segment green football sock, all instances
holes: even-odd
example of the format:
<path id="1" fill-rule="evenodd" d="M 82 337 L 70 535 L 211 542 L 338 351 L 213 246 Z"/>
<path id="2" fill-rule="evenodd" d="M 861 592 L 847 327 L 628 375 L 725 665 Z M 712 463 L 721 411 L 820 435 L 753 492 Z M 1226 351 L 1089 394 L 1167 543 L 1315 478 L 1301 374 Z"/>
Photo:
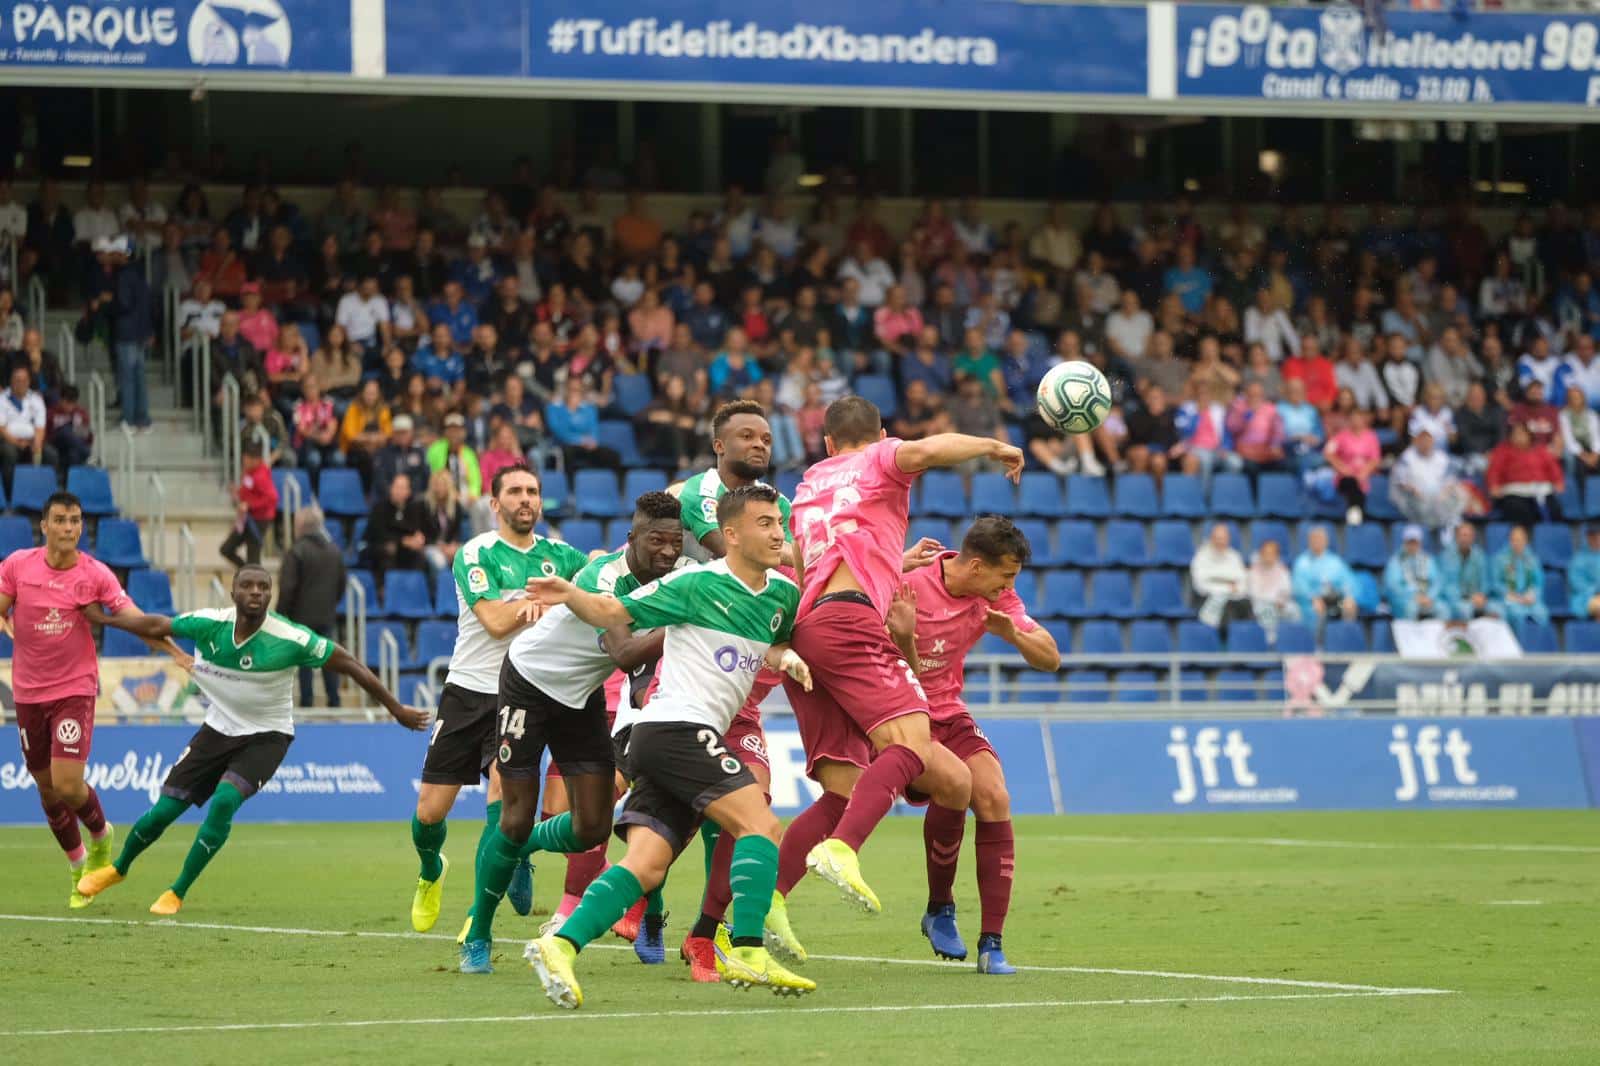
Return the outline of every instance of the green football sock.
<path id="1" fill-rule="evenodd" d="M 665 881 L 645 894 L 646 904 L 646 916 L 653 917 L 660 917 L 664 912 L 664 899 L 663 892 Z"/>
<path id="2" fill-rule="evenodd" d="M 441 851 L 447 837 L 447 822 L 443 821 L 435 824 L 423 823 L 414 813 L 411 828 L 412 839 L 420 861 L 419 877 L 425 881 L 436 881 L 442 873 L 443 867 Z"/>
<path id="3" fill-rule="evenodd" d="M 611 867 L 588 887 L 579 905 L 562 925 L 557 935 L 571 942 L 579 950 L 611 928 L 641 896 L 642 888 L 634 875 L 622 865 Z"/>
<path id="4" fill-rule="evenodd" d="M 486 804 L 485 824 L 480 833 L 476 848 L 473 867 L 475 882 L 490 840 L 498 827 L 502 805 L 502 801 L 497 800 Z M 473 913 L 473 906 L 469 906 L 468 917 Z"/>
<path id="5" fill-rule="evenodd" d="M 767 837 L 758 834 L 739 837 L 734 846 L 730 872 L 730 883 L 732 890 L 732 913 L 731 936 L 736 946 L 761 946 L 765 921 L 778 878 L 778 845 Z"/>
<path id="6" fill-rule="evenodd" d="M 126 875 L 133 861 L 158 839 L 171 824 L 189 807 L 188 803 L 173 797 L 162 795 L 151 809 L 141 816 L 131 829 L 118 857 L 113 864 L 118 873 Z"/>
<path id="7" fill-rule="evenodd" d="M 506 838 L 496 826 L 484 849 L 476 873 L 475 901 L 471 910 L 472 919 L 467 940 L 490 940 L 495 911 L 509 884 L 515 868 L 523 853 L 523 846 Z"/>
<path id="8" fill-rule="evenodd" d="M 710 880 L 713 864 L 713 857 L 716 845 L 721 832 L 720 827 L 708 819 L 701 821 L 699 834 L 703 844 L 703 856 L 706 881 Z"/>
<path id="9" fill-rule="evenodd" d="M 543 851 L 557 853 L 575 853 L 585 851 L 591 846 L 579 842 L 572 829 L 572 814 L 568 811 L 538 822 L 534 826 L 523 852 L 524 857 L 534 851 Z"/>
<path id="10" fill-rule="evenodd" d="M 184 898 L 188 890 L 229 837 L 233 817 L 244 801 L 244 797 L 233 784 L 223 782 L 217 788 L 210 802 L 206 817 L 186 858 L 179 876 L 172 884 L 172 890 L 179 898 Z"/>

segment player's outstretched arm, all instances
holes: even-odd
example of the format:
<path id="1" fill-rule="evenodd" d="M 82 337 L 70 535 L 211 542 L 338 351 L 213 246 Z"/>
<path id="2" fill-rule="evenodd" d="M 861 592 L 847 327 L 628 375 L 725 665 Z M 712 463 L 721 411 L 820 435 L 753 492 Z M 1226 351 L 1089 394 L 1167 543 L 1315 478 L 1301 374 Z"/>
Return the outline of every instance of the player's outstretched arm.
<path id="1" fill-rule="evenodd" d="M 90 604 L 84 608 L 85 618 L 91 623 L 121 629 L 132 634 L 153 645 L 158 645 L 172 636 L 172 619 L 158 614 L 146 614 L 130 602 L 113 615 L 107 615 L 99 604 Z"/>
<path id="2" fill-rule="evenodd" d="M 764 656 L 764 663 L 769 669 L 786 674 L 801 684 L 806 691 L 812 691 L 812 679 L 809 666 L 792 648 L 788 643 L 771 645 Z"/>
<path id="3" fill-rule="evenodd" d="M 630 673 L 639 667 L 659 659 L 664 650 L 665 629 L 659 628 L 637 635 L 626 627 L 613 627 L 602 634 L 601 640 L 605 651 L 624 672 Z"/>
<path id="4" fill-rule="evenodd" d="M 8 594 L 0 593 L 0 633 L 9 636 L 14 635 L 9 615 L 14 602 L 14 597 Z"/>
<path id="5" fill-rule="evenodd" d="M 915 644 L 916 618 L 916 593 L 909 585 L 902 585 L 896 592 L 887 614 L 886 627 L 892 640 L 901 652 L 914 673 L 921 674 L 922 668 Z"/>
<path id="6" fill-rule="evenodd" d="M 472 611 L 490 637 L 499 640 L 511 635 L 538 619 L 540 612 L 528 609 L 528 600 L 520 599 L 500 600 L 482 599 L 473 604 Z"/>
<path id="7" fill-rule="evenodd" d="M 970 460 L 988 458 L 1001 463 L 1005 468 L 1006 475 L 1013 481 L 1019 481 L 1025 459 L 1020 448 L 990 437 L 980 437 L 954 433 L 941 433 L 919 440 L 901 442 L 896 450 L 895 461 L 899 469 L 907 473 L 915 473 L 934 468 L 952 467 Z"/>
<path id="8" fill-rule="evenodd" d="M 531 578 L 527 584 L 527 590 L 532 597 L 549 606 L 564 604 L 582 621 L 603 630 L 632 626 L 632 616 L 621 602 L 613 596 L 590 593 L 578 588 L 570 582 L 558 577 Z"/>
<path id="9" fill-rule="evenodd" d="M 986 617 L 985 627 L 987 631 L 999 636 L 1017 648 L 1029 666 L 1037 670 L 1052 672 L 1059 670 L 1061 663 L 1061 657 L 1055 638 L 1042 626 L 1036 626 L 1033 630 L 1025 632 L 1018 629 L 1013 618 L 1002 611 L 990 610 Z"/>
<path id="10" fill-rule="evenodd" d="M 403 705 L 382 683 L 371 671 L 341 647 L 335 646 L 334 650 L 324 667 L 350 678 L 384 707 L 397 722 L 414 731 L 425 729 L 431 720 L 431 714 L 426 710 Z"/>

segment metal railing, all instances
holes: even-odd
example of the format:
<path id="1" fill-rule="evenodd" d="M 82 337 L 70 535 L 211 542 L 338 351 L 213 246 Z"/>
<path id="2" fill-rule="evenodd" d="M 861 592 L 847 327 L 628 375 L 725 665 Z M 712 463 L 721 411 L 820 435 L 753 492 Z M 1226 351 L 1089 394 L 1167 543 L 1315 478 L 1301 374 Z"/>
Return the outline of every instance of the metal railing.
<path id="1" fill-rule="evenodd" d="M 86 393 L 87 407 L 93 439 L 89 464 L 104 466 L 106 455 L 105 436 L 107 428 L 107 394 L 105 380 L 97 370 L 88 376 Z"/>
<path id="2" fill-rule="evenodd" d="M 137 457 L 135 433 L 133 427 L 128 423 L 124 422 L 119 424 L 119 431 L 123 439 L 123 448 L 118 461 L 120 476 L 120 482 L 125 491 L 131 491 L 134 484 L 137 471 Z"/>
<path id="3" fill-rule="evenodd" d="M 70 325 L 63 323 L 58 329 L 57 344 L 64 380 L 69 383 L 77 383 L 77 345 L 75 333 Z M 35 327 L 42 329 L 42 324 Z"/>
<path id="4" fill-rule="evenodd" d="M 281 542 L 285 554 L 294 544 L 295 532 L 295 516 L 305 506 L 300 483 L 295 477 L 287 477 L 284 481 L 280 502 Z"/>
<path id="5" fill-rule="evenodd" d="M 145 530 L 151 538 L 150 550 L 146 553 L 153 567 L 158 570 L 165 568 L 165 527 L 167 512 L 166 493 L 164 482 L 159 473 L 152 472 L 147 475 L 146 483 L 149 490 L 146 509 Z"/>
<path id="6" fill-rule="evenodd" d="M 196 544 L 191 527 L 185 522 L 179 529 L 176 574 L 178 578 L 178 589 L 182 597 L 178 604 L 181 610 L 186 612 L 194 610 L 197 605 L 196 570 Z"/>
<path id="7" fill-rule="evenodd" d="M 184 295 L 178 285 L 168 283 L 162 291 L 163 315 L 162 323 L 164 335 L 161 350 L 161 358 L 168 381 L 177 382 L 177 355 L 183 346 L 179 309 Z"/>
<path id="8" fill-rule="evenodd" d="M 231 597 L 219 578 L 212 576 L 209 585 L 209 590 L 212 607 L 224 609 L 231 605 Z"/>
<path id="9" fill-rule="evenodd" d="M 226 486 L 237 485 L 240 468 L 240 435 L 237 430 L 239 420 L 240 392 L 237 380 L 230 376 L 222 382 L 219 420 L 221 467 L 222 482 Z M 209 432 L 210 402 L 207 398 L 207 419 Z"/>
<path id="10" fill-rule="evenodd" d="M 210 338 L 203 333 L 198 333 L 182 348 L 191 354 L 194 364 L 192 370 L 192 393 L 194 428 L 201 433 L 205 454 L 210 455 L 214 446 L 214 440 L 211 430 L 213 410 L 212 402 Z"/>
<path id="11" fill-rule="evenodd" d="M 392 631 L 384 630 L 379 637 L 379 667 L 378 676 L 386 688 L 392 693 L 398 692 L 401 655 L 399 642 Z"/>
<path id="12" fill-rule="evenodd" d="M 346 601 L 345 628 L 346 632 L 345 647 L 358 662 L 366 663 L 367 599 L 364 586 L 355 577 L 347 577 L 345 588 Z M 366 705 L 368 696 L 363 692 L 359 697 L 361 707 Z"/>

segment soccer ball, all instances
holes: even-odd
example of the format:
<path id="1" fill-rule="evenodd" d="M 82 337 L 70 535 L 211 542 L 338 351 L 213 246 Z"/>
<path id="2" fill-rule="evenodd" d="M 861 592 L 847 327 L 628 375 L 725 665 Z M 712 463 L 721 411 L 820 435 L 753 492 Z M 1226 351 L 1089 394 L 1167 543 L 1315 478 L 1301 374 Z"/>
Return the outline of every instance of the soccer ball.
<path id="1" fill-rule="evenodd" d="M 1094 365 L 1081 361 L 1069 361 L 1057 365 L 1050 369 L 1039 384 L 1037 395 L 1039 413 L 1046 422 L 1064 433 L 1079 434 L 1091 432 L 1102 424 L 1112 405 L 1110 387 L 1105 377 Z"/>

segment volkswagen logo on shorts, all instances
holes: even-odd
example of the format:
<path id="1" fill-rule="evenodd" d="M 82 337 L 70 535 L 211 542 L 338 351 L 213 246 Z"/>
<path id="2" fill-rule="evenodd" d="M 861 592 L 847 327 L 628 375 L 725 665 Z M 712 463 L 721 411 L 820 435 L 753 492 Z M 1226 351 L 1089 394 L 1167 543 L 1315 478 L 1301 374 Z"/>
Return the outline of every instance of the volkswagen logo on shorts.
<path id="1" fill-rule="evenodd" d="M 56 740 L 65 745 L 75 744 L 82 738 L 82 729 L 79 723 L 73 719 L 63 719 L 58 724 L 56 730 Z"/>
<path id="2" fill-rule="evenodd" d="M 725 645 L 714 651 L 714 660 L 719 668 L 725 672 L 730 673 L 734 672 L 737 667 L 740 656 L 738 650 L 730 645 Z"/>

